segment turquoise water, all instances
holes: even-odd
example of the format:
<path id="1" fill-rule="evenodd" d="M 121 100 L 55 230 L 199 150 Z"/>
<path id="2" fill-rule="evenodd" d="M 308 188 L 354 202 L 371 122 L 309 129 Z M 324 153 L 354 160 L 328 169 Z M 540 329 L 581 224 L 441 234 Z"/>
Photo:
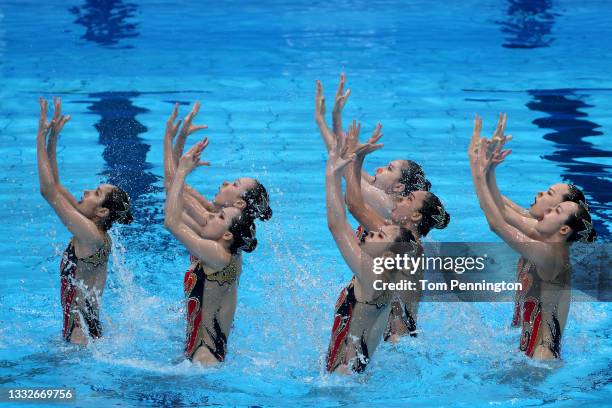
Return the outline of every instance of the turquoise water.
<path id="1" fill-rule="evenodd" d="M 71 386 L 77 388 L 77 406 L 190 406 L 194 405 L 259 406 L 375 406 L 603 406 L 611 398 L 611 309 L 608 303 L 573 303 L 562 345 L 563 361 L 550 366 L 529 361 L 518 352 L 518 331 L 509 328 L 512 304 L 423 303 L 419 317 L 420 337 L 380 347 L 365 375 L 343 378 L 324 374 L 323 364 L 336 297 L 350 275 L 326 227 L 324 197 L 325 152 L 313 119 L 315 79 L 323 80 L 330 110 L 339 72 L 346 72 L 352 92 L 344 119 L 356 117 L 369 130 L 382 121 L 385 147 L 365 163 L 370 170 L 398 157 L 418 160 L 453 218 L 447 230 L 431 232 L 432 241 L 498 241 L 488 228 L 472 189 L 465 153 L 475 111 L 484 116 L 486 129 L 492 132 L 498 111 L 508 111 L 513 153 L 498 174 L 502 191 L 524 206 L 532 202 L 535 192 L 564 179 L 580 186 L 588 196 L 600 237 L 610 241 L 611 139 L 612 50 L 607 43 L 611 11 L 607 2 L 517 1 L 411 2 L 224 2 L 216 4 L 143 2 L 0 2 L 0 148 L 0 207 L 5 212 L 0 250 L 0 386 Z M 199 120 L 209 125 L 207 157 L 213 165 L 192 175 L 189 182 L 211 196 L 223 180 L 245 175 L 260 178 L 271 194 L 274 218 L 258 228 L 259 248 L 246 258 L 227 362 L 216 369 L 195 368 L 181 359 L 184 324 L 182 277 L 187 265 L 186 253 L 163 227 L 162 140 L 165 121 L 175 100 L 188 105 L 198 98 L 203 104 Z M 70 237 L 38 192 L 35 152 L 38 95 L 59 95 L 72 118 L 62 134 L 58 154 L 62 182 L 76 194 L 106 180 L 128 189 L 136 205 L 135 224 L 115 230 L 113 258 L 102 311 L 106 337 L 83 350 L 67 345 L 60 340 L 59 257 Z"/>

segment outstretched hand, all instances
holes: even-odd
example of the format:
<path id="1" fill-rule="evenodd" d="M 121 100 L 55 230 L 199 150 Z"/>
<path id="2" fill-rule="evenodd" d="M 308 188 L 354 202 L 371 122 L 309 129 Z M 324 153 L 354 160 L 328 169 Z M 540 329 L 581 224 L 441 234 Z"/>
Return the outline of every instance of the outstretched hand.
<path id="1" fill-rule="evenodd" d="M 474 163 L 477 161 L 480 144 L 482 125 L 482 117 L 475 113 L 474 122 L 474 127 L 470 142 L 468 148 L 468 155 L 470 162 Z"/>
<path id="2" fill-rule="evenodd" d="M 200 102 L 196 101 L 192 109 L 189 113 L 184 119 L 183 124 L 179 137 L 186 138 L 190 135 L 200 130 L 206 129 L 209 127 L 206 125 L 193 125 L 192 123 L 194 119 L 199 111 L 200 107 Z"/>
<path id="3" fill-rule="evenodd" d="M 346 79 L 345 75 L 341 74 L 339 83 L 338 88 L 336 93 L 334 106 L 332 112 L 332 119 L 333 131 L 337 136 L 343 134 L 342 121 L 342 111 L 350 94 L 350 89 L 346 90 L 346 93 L 344 90 Z"/>
<path id="4" fill-rule="evenodd" d="M 49 137 L 56 139 L 66 123 L 70 120 L 71 116 L 69 115 L 61 115 L 61 98 L 57 97 L 53 97 L 54 110 L 54 114 L 50 124 L 50 130 Z"/>
<path id="5" fill-rule="evenodd" d="M 316 82 L 315 106 L 315 119 L 318 120 L 323 119 L 325 114 L 326 109 L 325 104 L 325 99 L 323 93 L 323 89 L 322 84 L 318 79 Z"/>
<path id="6" fill-rule="evenodd" d="M 197 167 L 202 166 L 209 166 L 211 163 L 204 161 L 200 161 L 200 157 L 202 153 L 209 143 L 208 138 L 205 139 L 197 143 L 193 146 L 180 158 L 179 165 L 179 170 L 189 173 Z"/>
<path id="7" fill-rule="evenodd" d="M 330 168 L 332 172 L 336 173 L 338 172 L 342 172 L 346 166 L 354 160 L 355 154 L 349 152 L 347 141 L 347 138 L 342 135 L 339 136 L 337 135 L 334 140 L 334 144 L 331 148 L 329 152 L 328 163 L 328 168 Z"/>
<path id="8" fill-rule="evenodd" d="M 50 124 L 47 120 L 48 102 L 43 97 L 39 97 L 40 114 L 37 135 L 45 137 L 50 129 Z"/>
<path id="9" fill-rule="evenodd" d="M 376 144 L 383 135 L 381 131 L 382 125 L 378 123 L 371 137 L 364 143 L 359 143 L 359 136 L 361 129 L 361 124 L 354 120 L 349 127 L 347 135 L 347 144 L 349 153 L 353 153 L 357 156 L 361 157 L 371 153 L 383 147 L 383 144 Z"/>
<path id="10" fill-rule="evenodd" d="M 496 129 L 493 134 L 491 139 L 491 143 L 489 147 L 488 154 L 490 155 L 497 149 L 498 153 L 506 142 L 512 139 L 512 135 L 505 135 L 505 130 L 507 118 L 507 113 L 500 113 Z"/>
<path id="11" fill-rule="evenodd" d="M 336 92 L 334 108 L 333 107 L 334 112 L 340 113 L 343 109 L 350 95 L 351 91 L 350 89 L 347 89 L 345 93 L 344 89 L 346 81 L 345 74 L 340 74 L 340 81 Z"/>
<path id="12" fill-rule="evenodd" d="M 178 104 L 176 104 L 172 114 L 168 120 L 166 130 L 166 136 L 172 138 L 175 136 L 180 126 L 180 132 L 173 147 L 173 156 L 175 163 L 178 162 L 182 154 L 187 137 L 200 130 L 205 129 L 209 126 L 205 125 L 193 125 L 193 122 L 200 108 L 200 103 L 196 101 L 192 109 L 182 122 L 182 128 L 180 120 L 175 126 L 174 121 L 178 115 Z"/>
<path id="13" fill-rule="evenodd" d="M 174 106 L 173 110 L 167 121 L 165 135 L 171 139 L 169 140 L 173 140 L 177 133 L 181 125 L 182 120 L 178 120 L 175 125 L 175 121 L 178 115 L 179 103 L 177 102 Z"/>
<path id="14" fill-rule="evenodd" d="M 482 118 L 475 114 L 474 128 L 468 150 L 468 154 L 471 163 L 476 165 L 479 175 L 484 175 L 504 161 L 507 156 L 511 153 L 511 150 L 502 150 L 506 142 L 511 140 L 512 136 L 504 134 L 507 116 L 506 114 L 500 114 L 495 132 L 490 140 L 481 136 L 482 124 Z"/>

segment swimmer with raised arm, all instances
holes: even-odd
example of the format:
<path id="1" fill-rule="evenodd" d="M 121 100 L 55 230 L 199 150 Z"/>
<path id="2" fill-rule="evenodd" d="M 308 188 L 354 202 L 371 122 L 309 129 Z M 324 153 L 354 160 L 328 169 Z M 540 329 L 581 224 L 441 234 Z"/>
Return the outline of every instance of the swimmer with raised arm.
<path id="1" fill-rule="evenodd" d="M 73 236 L 63 255 L 60 268 L 61 290 L 61 303 L 63 314 L 63 324 L 62 335 L 65 340 L 74 344 L 87 345 L 89 338 L 99 338 L 102 334 L 102 327 L 99 316 L 100 303 L 106 280 L 109 254 L 111 250 L 111 240 L 108 232 L 114 223 L 129 224 L 132 220 L 130 200 L 126 192 L 112 184 L 102 184 L 91 190 L 86 190 L 79 201 L 60 183 L 56 155 L 56 147 L 59 134 L 71 117 L 61 114 L 61 99 L 54 97 L 54 113 L 51 123 L 47 121 L 48 102 L 40 97 L 40 116 L 37 135 L 37 159 L 41 194 L 50 205 Z"/>
<path id="2" fill-rule="evenodd" d="M 535 228 L 539 220 L 543 218 L 549 208 L 553 208 L 563 202 L 568 201 L 578 204 L 587 202 L 583 193 L 577 186 L 564 183 L 558 183 L 550 186 L 546 192 L 540 192 L 535 196 L 534 201 L 528 209 L 524 209 L 500 193 L 497 184 L 495 170 L 497 166 L 492 166 L 486 177 L 488 187 L 498 199 L 496 203 L 506 222 L 516 228 L 529 237 L 536 239 L 541 236 Z M 504 112 L 499 117 L 496 129 L 493 134 L 489 150 L 491 151 L 502 146 L 513 137 L 505 135 L 507 116 Z M 527 279 L 527 275 L 531 265 L 525 258 L 520 257 L 517 266 L 517 283 Z M 521 326 L 521 315 L 520 310 L 522 293 L 517 291 L 512 322 L 512 326 L 517 327 Z M 477 157 L 474 151 L 474 146 L 469 146 L 468 153 L 473 178 Z M 474 132 L 479 135 L 482 128 L 482 119 L 476 115 Z"/>
<path id="3" fill-rule="evenodd" d="M 235 207 L 245 212 L 248 217 L 262 221 L 268 221 L 272 215 L 272 211 L 269 205 L 269 196 L 265 188 L 258 180 L 247 177 L 242 177 L 230 182 L 226 181 L 222 183 L 212 202 L 208 200 L 194 188 L 188 185 L 185 186 L 185 220 L 197 230 L 198 228 L 195 224 L 203 226 L 206 222 L 206 218 L 226 207 Z M 164 139 L 164 183 L 167 190 L 175 173 L 179 159 L 182 154 L 187 137 L 200 130 L 206 129 L 207 125 L 194 125 L 193 122 L 200 109 L 200 103 L 196 101 L 192 109 L 184 119 L 176 122 L 178 115 L 178 102 L 174 107 L 173 111 L 167 121 Z M 176 140 L 173 146 L 175 136 Z"/>
<path id="4" fill-rule="evenodd" d="M 393 199 L 397 196 L 406 197 L 414 190 L 429 190 L 431 184 L 425 177 L 423 170 L 419 164 L 410 160 L 395 160 L 382 167 L 377 168 L 374 177 L 363 170 L 361 175 L 365 181 L 362 185 L 364 200 L 383 217 L 389 218 L 393 207 Z M 342 118 L 342 111 L 350 94 L 350 89 L 344 91 L 346 80 L 345 75 L 341 74 L 332 112 L 332 121 L 333 131 L 329 128 L 325 119 L 326 106 L 321 82 L 317 81 L 316 85 L 315 108 L 315 120 L 328 152 L 335 138 L 343 135 Z M 359 234 L 366 233 L 362 229 Z"/>
<path id="5" fill-rule="evenodd" d="M 392 292 L 384 286 L 375 286 L 375 281 L 380 280 L 384 283 L 397 281 L 406 275 L 396 269 L 384 271 L 381 275 L 373 273 L 373 258 L 392 256 L 407 247 L 412 249 L 413 237 L 409 230 L 395 225 L 384 225 L 361 241 L 356 237 L 348 222 L 342 192 L 341 182 L 345 168 L 351 161 L 343 138 L 339 137 L 330 150 L 326 171 L 327 220 L 330 231 L 344 259 L 355 276 L 342 292 L 336 304 L 336 311 L 326 361 L 326 371 L 344 373 L 364 371 L 380 341 L 387 325 Z M 381 145 L 368 144 L 360 147 L 352 155 L 361 154 L 364 150 L 373 151 Z"/>
<path id="6" fill-rule="evenodd" d="M 348 206 L 351 213 L 371 234 L 379 230 L 382 225 L 396 225 L 411 231 L 418 246 L 417 257 L 422 254 L 421 239 L 433 229 L 445 229 L 450 221 L 450 215 L 445 210 L 439 198 L 431 192 L 418 190 L 412 192 L 406 197 L 395 197 L 393 209 L 389 218 L 384 218 L 368 205 L 362 197 L 361 178 L 362 167 L 365 156 L 374 150 L 364 150 L 358 140 L 361 127 L 354 122 L 349 129 L 347 142 L 350 150 L 360 151 L 346 173 Z M 390 327 L 385 334 L 386 340 L 391 336 L 396 337 L 388 340 L 397 341 L 399 336 L 407 334 L 414 335 L 416 330 L 416 315 L 420 298 L 420 291 L 416 290 L 397 292 L 400 302 L 394 302 L 393 308 L 403 308 L 391 314 L 389 323 Z M 379 124 L 365 146 L 376 143 L 381 137 Z M 412 279 L 416 281 L 423 278 L 423 270 L 414 271 Z"/>
<path id="7" fill-rule="evenodd" d="M 187 358 L 206 364 L 224 361 L 227 351 L 227 340 L 234 316 L 237 299 L 237 288 L 242 267 L 242 250 L 249 252 L 253 251 L 256 245 L 254 219 L 269 220 L 272 214 L 266 189 L 257 180 L 249 178 L 239 178 L 232 183 L 224 182 L 212 203 L 193 188 L 185 183 L 182 197 L 184 209 L 181 214 L 181 221 L 201 238 L 208 239 L 218 233 L 220 216 L 226 219 L 224 213 L 239 214 L 240 224 L 249 225 L 248 245 L 237 247 L 232 254 L 230 264 L 217 274 L 207 274 L 200 259 L 186 246 L 190 253 L 190 266 L 184 276 L 184 288 L 187 299 L 187 329 L 184 353 Z M 199 110 L 200 104 L 196 102 L 193 108 L 183 121 L 175 122 L 178 115 L 178 103 L 167 121 L 164 142 L 164 154 L 165 186 L 168 191 L 177 171 L 177 167 L 187 137 L 199 130 L 206 129 L 206 125 L 194 125 L 193 121 Z M 173 141 L 178 132 L 178 139 L 173 147 Z M 210 165 L 207 161 L 201 165 Z"/>
<path id="8" fill-rule="evenodd" d="M 362 170 L 362 180 L 361 187 L 364 201 L 382 217 L 391 220 L 397 198 L 408 197 L 415 191 L 429 191 L 431 184 L 425 177 L 423 170 L 416 162 L 409 160 L 394 160 L 384 167 L 378 168 L 374 177 Z M 388 330 L 385 336 L 385 341 L 397 341 L 404 335 L 417 336 L 417 319 L 420 291 L 405 291 L 397 294 L 392 304 Z M 346 79 L 342 73 L 335 98 L 335 102 L 332 113 L 332 123 L 333 131 L 329 129 L 325 119 L 325 101 L 321 82 L 317 80 L 315 102 L 315 119 L 325 144 L 328 150 L 335 137 L 343 135 L 342 118 L 342 111 L 350 94 L 350 89 L 344 91 Z M 361 239 L 369 233 L 363 220 L 359 220 L 361 225 L 357 228 L 357 235 Z"/>
<path id="9" fill-rule="evenodd" d="M 530 264 L 527 278 L 525 282 L 523 302 L 521 310 L 522 330 L 520 341 L 520 349 L 529 357 L 542 360 L 556 359 L 561 357 L 561 340 L 567 319 L 571 292 L 571 278 L 570 247 L 575 241 L 592 242 L 595 238 L 596 234 L 592 227 L 590 214 L 584 201 L 578 204 L 570 201 L 565 201 L 546 210 L 544 215 L 535 223 L 534 231 L 538 238 L 531 238 L 506 221 L 503 214 L 504 208 L 503 200 L 497 191 L 491 190 L 487 182 L 488 173 L 503 161 L 510 154 L 510 150 L 502 151 L 503 143 L 496 143 L 480 137 L 481 121 L 476 117 L 470 148 L 476 160 L 472 164 L 473 179 L 479 201 L 491 229 Z"/>
<path id="10" fill-rule="evenodd" d="M 184 289 L 187 299 L 187 335 L 184 353 L 186 357 L 192 361 L 207 365 L 224 361 L 227 353 L 227 343 L 236 310 L 238 281 L 242 270 L 241 251 L 252 252 L 257 246 L 254 221 L 247 213 L 236 207 L 225 207 L 207 217 L 198 231 L 194 231 L 184 219 L 184 188 L 186 176 L 198 167 L 209 163 L 200 161 L 201 154 L 208 144 L 208 139 L 195 144 L 185 155 L 180 158 L 179 163 L 168 189 L 165 208 L 165 226 L 187 249 L 196 260 L 184 278 Z"/>

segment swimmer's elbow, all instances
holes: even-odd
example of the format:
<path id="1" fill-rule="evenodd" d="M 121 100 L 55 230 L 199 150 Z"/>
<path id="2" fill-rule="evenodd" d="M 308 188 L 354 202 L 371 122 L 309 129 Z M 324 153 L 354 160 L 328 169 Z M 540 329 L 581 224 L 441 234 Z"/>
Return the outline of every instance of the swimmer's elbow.
<path id="1" fill-rule="evenodd" d="M 164 225 L 169 231 L 174 232 L 176 231 L 178 227 L 178 223 L 173 217 L 166 215 L 164 219 Z"/>
<path id="2" fill-rule="evenodd" d="M 45 198 L 45 200 L 49 202 L 53 201 L 55 196 L 56 190 L 53 188 L 49 186 L 43 185 L 41 185 L 40 189 L 40 193 L 43 198 Z"/>

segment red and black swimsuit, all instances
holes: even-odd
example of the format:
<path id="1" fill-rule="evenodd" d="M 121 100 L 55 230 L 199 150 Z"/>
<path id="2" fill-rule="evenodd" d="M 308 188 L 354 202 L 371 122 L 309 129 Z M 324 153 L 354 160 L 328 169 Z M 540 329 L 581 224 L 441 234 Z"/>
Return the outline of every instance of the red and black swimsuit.
<path id="1" fill-rule="evenodd" d="M 518 280 L 522 285 L 522 289 L 517 292 L 517 302 L 515 306 L 515 315 L 512 323 L 521 326 L 520 349 L 529 357 L 533 357 L 536 348 L 541 345 L 546 346 L 555 358 L 560 358 L 561 332 L 561 327 L 559 319 L 559 311 L 562 307 L 560 303 L 564 292 L 569 290 L 568 280 L 569 273 L 559 276 L 552 281 L 543 281 L 539 276 L 535 265 L 522 257 L 518 264 L 519 274 Z"/>
<path id="2" fill-rule="evenodd" d="M 412 314 L 406 304 L 398 299 L 395 299 L 392 303 L 387 330 L 386 330 L 383 338 L 385 342 L 394 334 L 392 324 L 393 319 L 401 318 L 408 331 L 409 335 L 412 337 L 417 337 L 418 335 L 416 322 L 416 318 Z M 357 238 L 360 242 L 364 242 L 368 232 L 361 224 L 356 231 Z"/>
<path id="3" fill-rule="evenodd" d="M 326 370 L 333 373 L 341 364 L 350 364 L 350 368 L 357 373 L 363 372 L 370 360 L 370 353 L 366 342 L 367 334 L 366 330 L 359 333 L 358 338 L 354 338 L 350 335 L 354 314 L 355 308 L 360 305 L 367 307 L 372 307 L 374 311 L 386 308 L 389 304 L 390 296 L 390 292 L 383 293 L 377 300 L 366 302 L 361 302 L 356 299 L 354 288 L 354 277 L 346 288 L 343 289 L 336 303 L 334 319 L 331 332 L 331 337 L 326 359 Z M 348 347 L 353 347 L 355 357 L 349 361 L 347 357 Z"/>
<path id="4" fill-rule="evenodd" d="M 531 267 L 531 263 L 526 259 L 520 256 L 517 266 L 517 275 L 516 282 L 521 283 L 523 288 L 528 287 L 529 283 L 530 275 L 528 274 Z M 521 306 L 523 302 L 522 295 L 522 291 L 517 291 L 515 295 L 515 301 L 513 317 L 511 325 L 513 327 L 520 327 L 522 322 L 521 310 Z"/>
<path id="5" fill-rule="evenodd" d="M 106 234 L 104 244 L 97 252 L 90 256 L 85 258 L 79 258 L 76 256 L 73 239 L 72 239 L 63 254 L 60 269 L 60 279 L 61 283 L 60 294 L 63 318 L 63 328 L 62 333 L 63 337 L 66 341 L 70 341 L 73 330 L 78 327 L 82 327 L 83 322 L 86 327 L 89 335 L 93 338 L 99 338 L 102 334 L 102 328 L 99 317 L 99 309 L 93 305 L 90 297 L 96 294 L 83 293 L 89 289 L 82 286 L 84 285 L 78 283 L 77 272 L 79 266 L 96 268 L 103 263 L 107 262 L 111 247 L 110 237 Z M 76 301 L 79 294 L 84 297 L 84 303 L 80 307 Z"/>
<path id="6" fill-rule="evenodd" d="M 227 283 L 230 284 L 237 279 L 237 272 L 233 257 L 229 265 L 220 271 L 207 275 L 204 270 L 204 266 L 195 257 L 190 257 L 192 263 L 184 277 L 184 292 L 187 299 L 187 324 L 184 354 L 190 361 L 194 354 L 200 346 L 205 346 L 219 362 L 224 361 L 227 353 L 227 334 L 222 329 L 218 319 L 218 310 L 213 313 L 211 321 L 207 324 L 202 323 L 203 315 L 205 311 L 203 306 L 204 302 L 204 293 L 207 281 L 215 282 L 222 286 Z M 208 336 L 204 336 L 202 329 L 203 327 Z"/>

